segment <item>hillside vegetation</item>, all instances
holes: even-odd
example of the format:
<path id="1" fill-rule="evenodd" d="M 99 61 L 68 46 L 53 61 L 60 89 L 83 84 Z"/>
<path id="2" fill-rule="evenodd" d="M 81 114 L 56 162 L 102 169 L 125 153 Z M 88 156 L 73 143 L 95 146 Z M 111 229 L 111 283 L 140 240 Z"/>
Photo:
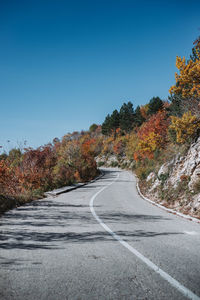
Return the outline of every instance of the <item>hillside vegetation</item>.
<path id="1" fill-rule="evenodd" d="M 46 190 L 70 184 L 76 181 L 85 181 L 97 176 L 97 165 L 116 166 L 133 170 L 140 180 L 143 192 L 156 201 L 161 201 L 164 205 L 176 208 L 200 218 L 200 201 L 198 197 L 200 192 L 200 172 L 197 171 L 200 164 L 199 138 L 200 134 L 200 37 L 195 42 L 189 59 L 177 57 L 176 64 L 178 71 L 175 75 L 175 85 L 170 88 L 170 96 L 167 101 L 154 96 L 146 105 L 134 107 L 130 101 L 122 105 L 119 111 L 117 109 L 107 115 L 102 125 L 92 124 L 88 131 L 76 132 L 64 136 L 61 140 L 55 138 L 53 143 L 36 149 L 13 149 L 8 153 L 0 156 L 0 193 L 4 198 L 25 199 L 19 201 L 27 201 L 41 196 Z"/>
<path id="2" fill-rule="evenodd" d="M 4 153 L 0 158 L 0 208 L 2 212 L 13 206 L 19 205 L 31 200 L 41 198 L 45 191 L 71 184 L 78 181 L 78 182 L 87 181 L 95 177 L 98 173 L 95 157 L 95 153 L 92 149 L 92 145 L 94 142 L 86 132 L 73 132 L 75 133 L 65 135 L 61 140 L 55 138 L 52 144 L 45 145 L 36 149 L 29 148 L 21 150 L 19 149 L 12 149 L 8 155 Z"/>

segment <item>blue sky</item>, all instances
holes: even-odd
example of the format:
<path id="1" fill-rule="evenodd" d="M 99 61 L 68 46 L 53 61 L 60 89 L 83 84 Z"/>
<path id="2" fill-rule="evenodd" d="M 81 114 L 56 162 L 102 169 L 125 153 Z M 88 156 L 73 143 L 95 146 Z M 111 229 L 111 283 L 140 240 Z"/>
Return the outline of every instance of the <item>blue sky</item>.
<path id="1" fill-rule="evenodd" d="M 161 1 L 95 0 L 91 1 L 31 0 L 27 1 L 0 0 L 0 90 L 1 112 L 0 125 L 1 129 L 0 142 L 6 149 L 27 140 L 29 146 L 35 147 L 50 142 L 55 137 L 62 137 L 65 133 L 88 128 L 93 123 L 102 123 L 106 114 L 121 106 L 123 102 L 132 101 L 135 106 L 148 102 L 155 95 L 167 100 L 169 87 L 174 83 L 175 61 L 177 55 L 189 57 L 194 41 L 200 33 L 200 1 Z M 8 147 L 6 140 L 12 141 Z"/>

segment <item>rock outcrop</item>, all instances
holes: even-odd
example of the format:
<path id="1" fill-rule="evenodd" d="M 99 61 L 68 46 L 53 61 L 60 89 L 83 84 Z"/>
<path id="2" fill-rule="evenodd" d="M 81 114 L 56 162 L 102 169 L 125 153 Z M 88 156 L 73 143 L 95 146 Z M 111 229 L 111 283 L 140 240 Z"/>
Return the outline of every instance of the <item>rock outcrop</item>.
<path id="1" fill-rule="evenodd" d="M 191 145 L 186 155 L 182 157 L 179 153 L 171 160 L 168 162 L 166 162 L 162 165 L 157 173 L 151 172 L 147 178 L 148 188 L 145 194 L 155 201 L 164 203 L 169 206 L 186 213 L 190 213 L 195 216 L 200 217 L 200 137 L 196 142 Z M 176 198 L 172 199 L 174 194 Z M 165 195 L 169 197 L 165 199 Z M 163 195 L 161 200 L 161 194 Z M 170 199 L 170 194 L 171 196 L 171 202 Z"/>

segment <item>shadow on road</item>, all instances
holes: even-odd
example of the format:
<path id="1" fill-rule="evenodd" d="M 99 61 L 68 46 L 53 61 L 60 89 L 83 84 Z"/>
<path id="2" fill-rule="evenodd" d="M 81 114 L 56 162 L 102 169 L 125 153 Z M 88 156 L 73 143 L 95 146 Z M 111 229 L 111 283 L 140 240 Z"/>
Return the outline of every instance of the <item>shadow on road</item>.
<path id="1" fill-rule="evenodd" d="M 90 231 L 78 233 L 76 232 L 68 232 L 64 233 L 58 232 L 39 232 L 28 230 L 20 230 L 16 232 L 5 232 L 5 235 L 0 238 L 1 242 L 0 247 L 2 249 L 24 249 L 28 250 L 41 249 L 63 249 L 66 243 L 80 243 L 103 242 L 116 242 L 111 235 L 104 231 L 96 231 L 92 232 Z M 166 232 L 158 233 L 150 231 L 138 230 L 133 232 L 127 231 L 116 231 L 115 233 L 119 235 L 122 239 L 128 242 L 132 241 L 136 241 L 140 238 L 145 238 L 161 236 L 182 234 L 178 232 Z"/>
<path id="2" fill-rule="evenodd" d="M 3 230 L 0 234 L 0 249 L 24 249 L 28 250 L 47 249 L 61 249 L 65 248 L 65 245 L 71 243 L 76 243 L 109 242 L 114 242 L 113 238 L 107 232 L 103 231 L 95 230 L 96 221 L 91 214 L 87 205 L 76 205 L 60 203 L 56 203 L 54 199 L 51 201 L 41 201 L 33 203 L 14 211 L 8 212 L 1 220 L 1 225 L 3 226 Z M 139 222 L 159 222 L 171 219 L 156 215 L 131 214 L 112 212 L 101 212 L 98 216 L 108 224 L 113 224 L 117 223 L 122 224 L 129 224 Z M 151 231 L 139 230 L 132 231 L 126 230 L 115 231 L 123 240 L 130 241 L 137 241 L 141 238 L 146 238 L 180 234 L 179 232 L 164 232 L 160 233 Z M 73 207 L 72 211 L 68 210 Z"/>
<path id="3" fill-rule="evenodd" d="M 28 250 L 47 249 L 64 249 L 68 243 L 77 243 L 110 242 L 114 242 L 112 236 L 103 230 L 99 231 L 99 226 L 90 212 L 88 205 L 80 204 L 66 203 L 65 200 L 59 200 L 55 198 L 37 201 L 28 204 L 12 211 L 6 213 L 0 220 L 0 249 L 24 249 Z M 157 215 L 131 214 L 115 211 L 101 211 L 101 206 L 95 206 L 99 208 L 98 215 L 104 222 L 110 226 L 117 224 L 132 224 L 140 222 L 143 223 L 160 222 L 172 219 Z M 182 234 L 179 232 L 158 232 L 143 230 L 133 230 L 128 229 L 124 230 L 115 231 L 123 240 L 130 241 L 137 241 L 143 238 L 149 238 L 170 235 Z M 92 186 L 86 186 L 79 190 L 82 192 L 98 186 L 94 185 Z M 116 171 L 107 170 L 106 175 L 113 176 L 109 174 L 116 175 Z M 103 180 L 107 180 L 105 176 Z"/>

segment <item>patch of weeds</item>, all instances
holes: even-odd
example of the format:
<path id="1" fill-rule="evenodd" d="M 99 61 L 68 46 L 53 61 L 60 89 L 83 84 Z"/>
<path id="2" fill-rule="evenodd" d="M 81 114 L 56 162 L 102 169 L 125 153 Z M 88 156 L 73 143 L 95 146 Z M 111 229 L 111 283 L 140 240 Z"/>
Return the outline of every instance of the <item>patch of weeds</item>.
<path id="1" fill-rule="evenodd" d="M 174 190 L 172 188 L 164 189 L 162 185 L 160 185 L 158 189 L 158 194 L 160 199 L 166 201 L 167 203 L 174 204 L 175 200 L 176 200 L 174 196 Z"/>
<path id="2" fill-rule="evenodd" d="M 31 198 L 35 200 L 42 198 L 44 196 L 44 192 L 43 189 L 39 188 L 34 190 L 33 190 L 31 194 Z"/>
<path id="3" fill-rule="evenodd" d="M 200 177 L 195 183 L 193 187 L 194 194 L 196 194 L 200 193 Z"/>
<path id="4" fill-rule="evenodd" d="M 98 167 L 104 166 L 105 164 L 105 162 L 103 161 L 99 161 L 97 164 Z"/>
<path id="5" fill-rule="evenodd" d="M 168 186 L 168 189 L 164 188 L 164 184 L 161 184 L 159 188 L 159 197 L 167 202 L 171 204 L 174 204 L 178 199 L 179 201 L 180 206 L 184 206 L 188 204 L 191 200 L 192 202 L 192 194 L 190 191 L 188 186 L 189 178 L 184 177 L 184 180 L 181 181 L 178 184 L 176 188 L 171 187 L 173 186 Z M 187 181 L 184 181 L 186 180 L 187 178 Z"/>
<path id="6" fill-rule="evenodd" d="M 164 184 L 169 177 L 169 173 L 164 173 L 166 174 L 160 174 L 162 175 L 158 176 L 158 178 L 161 182 L 161 185 L 165 185 Z"/>
<path id="7" fill-rule="evenodd" d="M 111 161 L 110 166 L 113 167 L 118 167 L 118 162 L 116 161 Z"/>
<path id="8" fill-rule="evenodd" d="M 155 161 L 153 160 L 145 159 L 145 160 L 141 162 L 137 162 L 135 167 L 135 171 L 136 175 L 140 178 L 139 179 L 143 180 L 147 178 L 149 174 L 153 171 L 155 171 Z"/>
<path id="9" fill-rule="evenodd" d="M 126 161 L 125 163 L 121 163 L 120 166 L 122 169 L 127 169 L 129 165 Z"/>

